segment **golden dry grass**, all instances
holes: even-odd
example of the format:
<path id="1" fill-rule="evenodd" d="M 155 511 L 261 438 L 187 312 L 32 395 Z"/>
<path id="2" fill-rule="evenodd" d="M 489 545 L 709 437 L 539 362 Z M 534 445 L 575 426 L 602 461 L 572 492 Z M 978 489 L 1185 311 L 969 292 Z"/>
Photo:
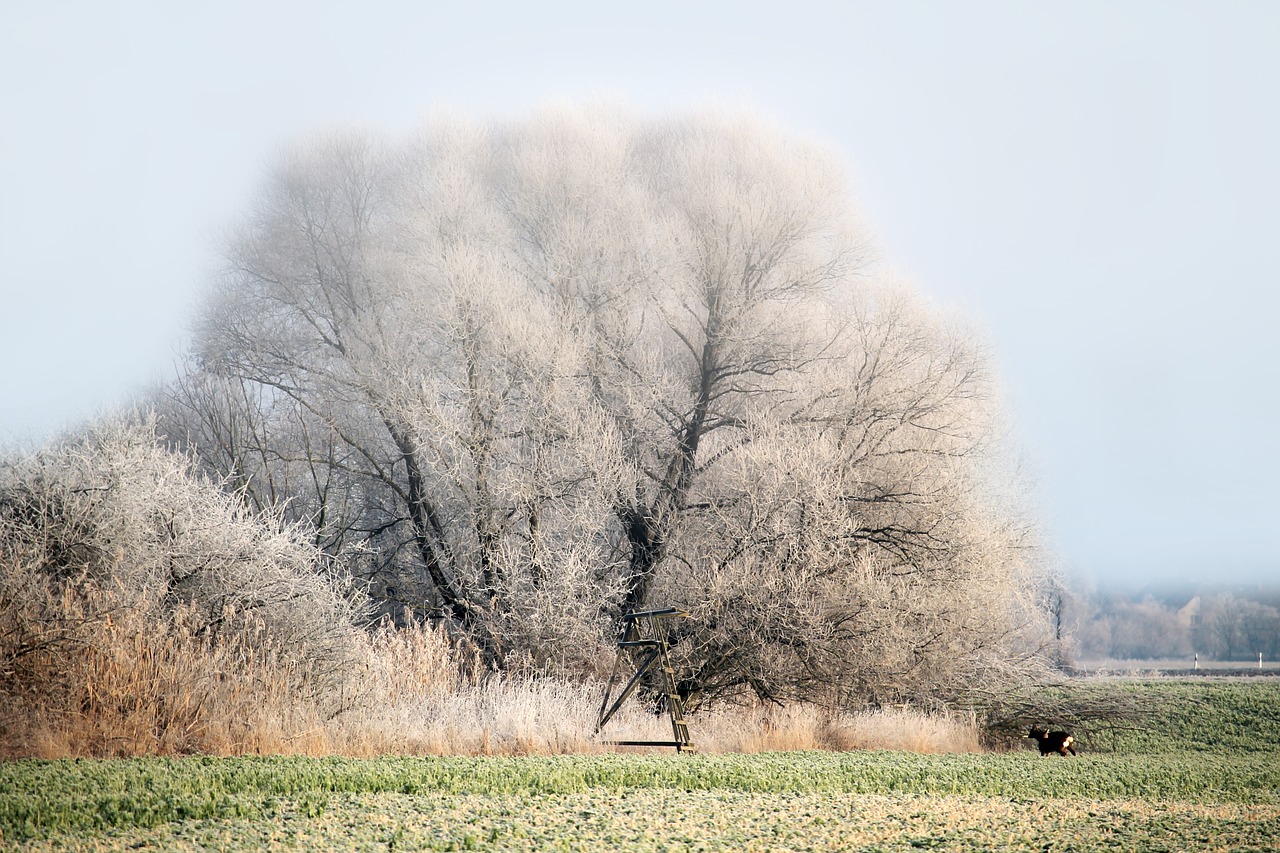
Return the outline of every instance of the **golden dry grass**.
<path id="1" fill-rule="evenodd" d="M 43 626 L 45 648 L 9 659 L 22 664 L 0 712 L 0 754 L 10 758 L 189 754 L 416 755 L 550 754 L 591 753 L 609 749 L 593 731 L 602 693 L 602 684 L 530 677 L 474 676 L 438 631 L 428 628 L 352 632 L 347 657 L 336 672 L 272 646 L 268 638 L 212 638 L 187 629 L 180 613 L 160 624 L 130 616 L 128 608 L 97 614 L 69 598 L 60 604 L 64 619 Z M 977 732 L 972 720 L 891 710 L 859 715 L 833 714 L 812 706 L 772 707 L 713 708 L 690 721 L 697 748 L 708 753 L 810 749 L 900 749 L 924 752 L 978 751 Z M 670 739 L 669 721 L 634 703 L 611 721 L 604 735 L 610 739 Z"/>

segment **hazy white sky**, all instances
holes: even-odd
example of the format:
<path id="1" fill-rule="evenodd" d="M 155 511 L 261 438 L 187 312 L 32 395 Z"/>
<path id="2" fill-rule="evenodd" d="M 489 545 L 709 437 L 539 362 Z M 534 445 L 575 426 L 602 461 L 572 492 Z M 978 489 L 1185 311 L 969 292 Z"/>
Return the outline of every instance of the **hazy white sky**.
<path id="1" fill-rule="evenodd" d="M 672 110 L 712 100 L 752 108 L 836 146 L 846 155 L 863 208 L 890 258 L 938 301 L 962 307 L 984 325 L 1005 376 L 1011 409 L 1037 481 L 1042 517 L 1064 564 L 1095 576 L 1280 577 L 1280 334 L 1276 334 L 1280 192 L 1280 2 L 747 2 L 384 2 L 83 2 L 9 0 L 0 6 L 0 442 L 43 440 L 169 373 L 217 256 L 219 230 L 246 208 L 267 158 L 293 137 L 340 121 L 407 130 L 433 105 L 449 104 L 481 114 L 515 114 L 556 97 L 614 93 L 644 111 Z"/>

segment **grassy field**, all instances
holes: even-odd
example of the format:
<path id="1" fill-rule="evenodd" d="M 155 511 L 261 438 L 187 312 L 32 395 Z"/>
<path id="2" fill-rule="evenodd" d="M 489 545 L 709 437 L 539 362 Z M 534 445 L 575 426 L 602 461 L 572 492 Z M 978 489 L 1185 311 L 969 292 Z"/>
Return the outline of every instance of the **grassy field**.
<path id="1" fill-rule="evenodd" d="M 1280 683 L 1273 680 L 1089 683 L 1079 689 L 1133 691 L 1157 712 L 1143 729 L 1100 737 L 1077 759 L 1044 758 L 1027 751 L 973 755 L 923 755 L 889 752 L 808 752 L 749 755 L 601 755 L 528 758 L 219 758 L 23 761 L 0 764 L 0 841 L 20 849 L 257 849 L 268 845 L 309 849 L 452 849 L 801 850 L 1024 849 L 1273 850 L 1280 835 Z"/>

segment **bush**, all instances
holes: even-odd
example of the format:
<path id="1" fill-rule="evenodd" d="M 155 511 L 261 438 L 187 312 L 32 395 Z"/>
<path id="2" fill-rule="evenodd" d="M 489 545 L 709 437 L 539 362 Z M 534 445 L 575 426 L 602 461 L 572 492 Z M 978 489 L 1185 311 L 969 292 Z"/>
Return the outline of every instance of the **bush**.
<path id="1" fill-rule="evenodd" d="M 95 754 L 205 750 L 253 714 L 274 691 L 282 694 L 284 708 L 301 698 L 320 717 L 338 714 L 351 702 L 350 669 L 357 656 L 363 600 L 296 530 L 282 526 L 275 515 L 249 513 L 235 496 L 193 473 L 188 460 L 158 447 L 152 423 L 107 422 L 85 436 L 4 463 L 0 471 L 0 688 L 6 713 L 0 714 L 0 750 L 8 754 L 54 753 Z"/>

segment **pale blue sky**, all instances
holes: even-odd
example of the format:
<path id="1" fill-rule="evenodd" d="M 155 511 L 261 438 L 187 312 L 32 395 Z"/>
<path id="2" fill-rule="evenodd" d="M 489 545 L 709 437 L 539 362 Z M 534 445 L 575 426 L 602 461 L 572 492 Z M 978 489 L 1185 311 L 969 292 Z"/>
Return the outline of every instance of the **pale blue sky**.
<path id="1" fill-rule="evenodd" d="M 78 3 L 7 1 L 0 16 L 0 441 L 39 442 L 170 372 L 217 255 L 218 232 L 246 208 L 267 158 L 289 139 L 334 122 L 362 122 L 393 130 L 409 129 L 432 105 L 450 104 L 482 114 L 516 114 L 554 97 L 612 92 L 648 112 L 713 101 L 750 107 L 836 146 L 847 158 L 866 217 L 881 238 L 885 255 L 938 301 L 959 306 L 984 325 L 1006 380 L 1010 408 L 1036 480 L 1042 518 L 1063 564 L 1100 577 L 1250 575 L 1280 580 L 1280 464 L 1277 453 L 1280 383 L 1276 249 L 1280 236 L 1280 2 L 853 3 L 361 2 Z"/>

